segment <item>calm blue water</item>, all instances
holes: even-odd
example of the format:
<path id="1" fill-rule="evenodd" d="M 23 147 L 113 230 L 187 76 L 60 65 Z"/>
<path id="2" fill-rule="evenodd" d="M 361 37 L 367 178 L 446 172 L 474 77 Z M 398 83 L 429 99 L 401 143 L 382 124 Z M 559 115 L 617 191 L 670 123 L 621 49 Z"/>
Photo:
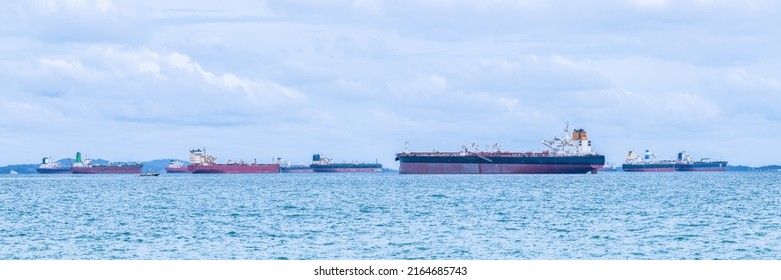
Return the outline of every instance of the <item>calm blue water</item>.
<path id="1" fill-rule="evenodd" d="M 722 172 L 718 173 L 602 173 L 593 175 L 476 175 L 318 174 L 209 175 L 163 174 L 158 178 L 127 175 L 0 175 L 0 259 L 541 259 L 781 259 L 781 173 Z"/>

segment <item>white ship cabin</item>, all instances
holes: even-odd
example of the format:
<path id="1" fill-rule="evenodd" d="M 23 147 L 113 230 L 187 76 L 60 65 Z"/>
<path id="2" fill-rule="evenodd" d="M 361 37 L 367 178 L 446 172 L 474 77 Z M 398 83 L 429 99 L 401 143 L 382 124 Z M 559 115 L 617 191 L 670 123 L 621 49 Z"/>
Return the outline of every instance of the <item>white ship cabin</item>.
<path id="1" fill-rule="evenodd" d="M 216 161 L 216 157 L 210 155 L 206 155 L 205 153 L 205 149 L 203 150 L 199 149 L 195 149 L 190 151 L 189 160 L 190 164 L 197 165 L 207 165 L 212 164 Z"/>
<path id="2" fill-rule="evenodd" d="M 575 129 L 570 135 L 568 128 L 565 128 L 563 137 L 556 137 L 551 141 L 542 140 L 542 143 L 550 148 L 553 154 L 572 154 L 577 155 L 592 154 L 591 142 L 588 138 L 585 129 Z"/>

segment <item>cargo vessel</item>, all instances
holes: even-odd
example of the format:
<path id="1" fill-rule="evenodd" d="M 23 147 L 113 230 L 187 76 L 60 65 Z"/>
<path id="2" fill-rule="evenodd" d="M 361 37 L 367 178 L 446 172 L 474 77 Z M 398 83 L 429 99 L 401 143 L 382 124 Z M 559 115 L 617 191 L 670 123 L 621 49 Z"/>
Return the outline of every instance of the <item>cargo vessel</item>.
<path id="1" fill-rule="evenodd" d="M 277 158 L 277 162 L 280 166 L 280 172 L 283 173 L 314 173 L 314 171 L 309 165 L 301 164 L 291 164 L 290 162 L 286 161 L 281 158 Z"/>
<path id="2" fill-rule="evenodd" d="M 672 160 L 664 160 L 660 159 L 653 153 L 649 150 L 645 150 L 645 155 L 641 157 L 636 156 L 633 151 L 629 151 L 624 163 L 622 166 L 623 171 L 628 172 L 673 172 L 676 168 L 676 162 Z"/>
<path id="3" fill-rule="evenodd" d="M 603 167 L 599 168 L 598 171 L 603 172 L 603 171 L 608 172 L 617 171 L 621 171 L 621 169 L 620 167 L 610 163 L 606 163 Z"/>
<path id="4" fill-rule="evenodd" d="M 205 149 L 195 149 L 190 151 L 189 160 L 190 163 L 187 167 L 188 172 L 195 174 L 212 173 L 280 173 L 280 166 L 278 163 L 262 164 L 255 162 L 250 163 L 242 161 L 232 161 L 230 160 L 224 164 L 216 163 L 217 157 L 205 154 Z"/>
<path id="5" fill-rule="evenodd" d="M 382 165 L 378 163 L 333 163 L 332 159 L 319 154 L 314 154 L 312 158 L 313 162 L 310 167 L 314 172 L 321 173 L 343 173 L 347 172 L 354 173 L 360 172 L 367 173 L 381 172 Z"/>
<path id="6" fill-rule="evenodd" d="M 713 161 L 708 158 L 703 158 L 698 161 L 694 161 L 691 156 L 684 151 L 678 153 L 675 168 L 676 171 L 725 171 L 728 163 L 727 161 Z"/>
<path id="7" fill-rule="evenodd" d="M 188 168 L 182 161 L 176 160 L 171 160 L 169 164 L 164 170 L 168 173 L 188 173 Z"/>
<path id="8" fill-rule="evenodd" d="M 571 135 L 567 124 L 564 130 L 564 135 L 549 141 L 543 140 L 542 143 L 551 149 L 540 152 L 512 152 L 502 151 L 498 143 L 492 146 L 493 151 L 481 151 L 474 143 L 470 151 L 465 145 L 460 152 L 409 152 L 405 148 L 405 152 L 397 153 L 395 160 L 399 162 L 399 174 L 581 174 L 590 172 L 595 174 L 605 163 L 605 156 L 591 151 L 591 142 L 588 138 L 585 130 L 581 129 L 573 130 Z"/>
<path id="9" fill-rule="evenodd" d="M 59 162 L 55 161 L 51 161 L 50 157 L 44 157 L 41 164 L 36 168 L 36 172 L 40 174 L 66 174 L 71 173 L 70 167 L 66 166 L 62 166 Z"/>
<path id="10" fill-rule="evenodd" d="M 310 166 L 304 165 L 284 165 L 280 166 L 280 172 L 283 173 L 313 173 L 314 171 Z"/>
<path id="11" fill-rule="evenodd" d="M 75 162 L 70 169 L 71 173 L 76 174 L 141 174 L 142 170 L 143 164 L 133 163 L 128 164 L 126 163 L 112 163 L 104 165 L 102 164 L 92 164 L 90 159 L 82 159 L 81 153 L 77 151 Z"/>

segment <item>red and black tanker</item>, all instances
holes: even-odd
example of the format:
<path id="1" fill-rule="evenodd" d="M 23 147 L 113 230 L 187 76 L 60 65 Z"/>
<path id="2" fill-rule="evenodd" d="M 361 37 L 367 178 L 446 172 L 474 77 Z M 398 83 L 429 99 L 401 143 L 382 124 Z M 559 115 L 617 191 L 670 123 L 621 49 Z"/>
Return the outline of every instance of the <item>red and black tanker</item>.
<path id="1" fill-rule="evenodd" d="M 465 146 L 458 152 L 404 152 L 396 154 L 396 160 L 400 162 L 399 174 L 571 174 L 594 173 L 605 164 L 605 156 L 591 151 L 591 141 L 589 141 L 585 129 L 576 129 L 570 134 L 569 129 L 565 127 L 564 136 L 555 138 L 551 141 L 541 141 L 551 150 L 540 152 L 502 152 L 498 144 L 493 145 L 494 151 L 479 151 L 474 143 L 471 151 Z"/>

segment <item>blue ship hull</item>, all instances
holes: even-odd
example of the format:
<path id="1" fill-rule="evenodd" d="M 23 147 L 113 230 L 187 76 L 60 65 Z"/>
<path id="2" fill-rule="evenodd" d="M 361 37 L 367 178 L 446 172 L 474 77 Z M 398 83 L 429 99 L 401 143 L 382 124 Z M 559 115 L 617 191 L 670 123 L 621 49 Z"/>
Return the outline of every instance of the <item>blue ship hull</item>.
<path id="1" fill-rule="evenodd" d="M 678 171 L 726 171 L 727 161 L 718 161 L 716 162 L 696 162 L 687 164 L 685 163 L 679 163 L 675 165 L 675 170 Z"/>
<path id="2" fill-rule="evenodd" d="M 675 163 L 656 163 L 654 164 L 623 164 L 622 167 L 623 171 L 628 172 L 671 172 L 675 171 Z"/>
<path id="3" fill-rule="evenodd" d="M 40 174 L 66 174 L 71 173 L 71 171 L 69 167 L 66 167 L 62 168 L 37 168 L 36 171 Z"/>
<path id="4" fill-rule="evenodd" d="M 355 164 L 351 163 L 336 163 L 334 164 L 311 164 L 310 167 L 314 172 L 323 173 L 331 173 L 354 172 L 381 172 L 382 164 L 359 163 Z"/>

